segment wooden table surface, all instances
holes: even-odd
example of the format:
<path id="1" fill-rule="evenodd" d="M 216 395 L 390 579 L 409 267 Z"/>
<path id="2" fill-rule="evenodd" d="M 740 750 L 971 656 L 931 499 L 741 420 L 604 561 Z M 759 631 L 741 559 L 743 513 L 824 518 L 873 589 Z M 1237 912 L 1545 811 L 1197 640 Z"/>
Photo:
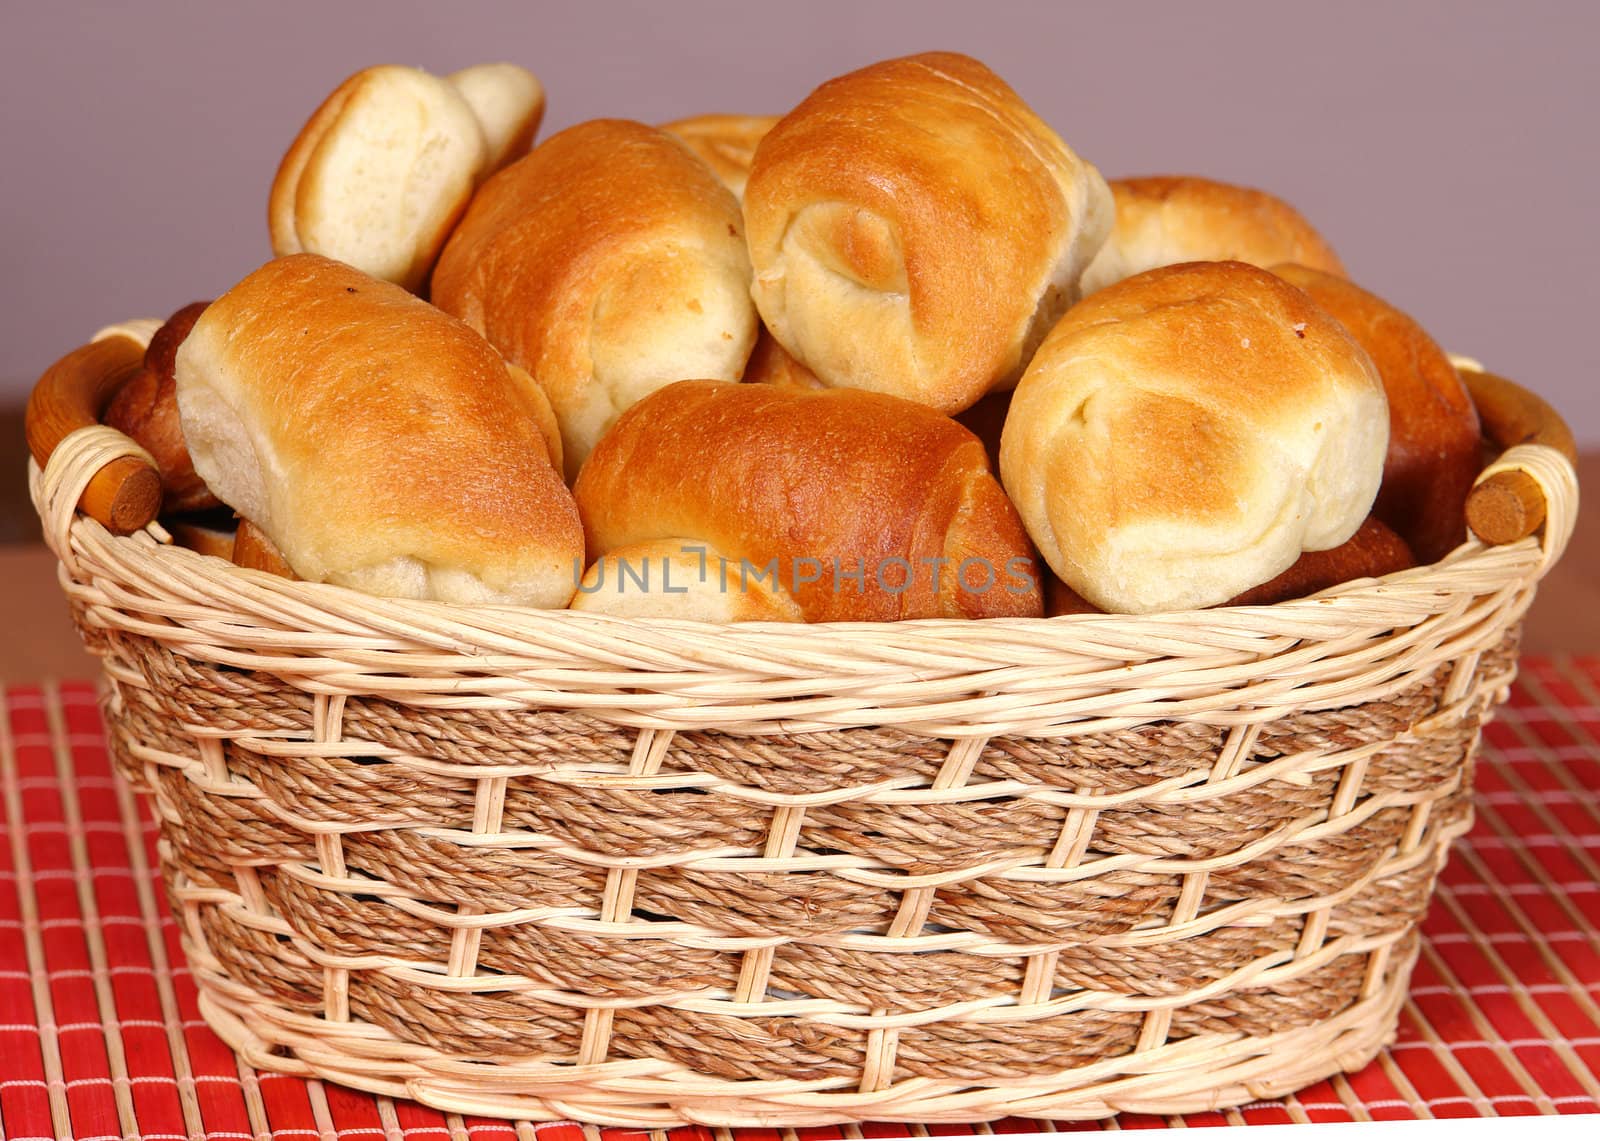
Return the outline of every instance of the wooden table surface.
<path id="1" fill-rule="evenodd" d="M 95 663 L 80 648 L 56 580 L 56 561 L 39 539 L 40 531 L 25 488 L 26 453 L 22 440 L 19 414 L 0 412 L 0 683 L 30 683 L 46 678 L 86 678 L 95 674 Z M 1592 491 L 1581 509 L 1577 529 L 1566 556 L 1547 576 L 1525 627 L 1524 649 L 1536 653 L 1600 654 L 1600 494 L 1600 453 L 1583 456 L 1579 465 L 1580 484 Z"/>

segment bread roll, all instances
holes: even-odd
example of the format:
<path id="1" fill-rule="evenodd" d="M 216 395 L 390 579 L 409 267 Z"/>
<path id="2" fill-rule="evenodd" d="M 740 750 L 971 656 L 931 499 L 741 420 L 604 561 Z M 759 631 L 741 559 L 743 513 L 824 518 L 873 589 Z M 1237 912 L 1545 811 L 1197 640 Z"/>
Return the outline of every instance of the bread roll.
<path id="1" fill-rule="evenodd" d="M 828 387 L 783 348 L 771 334 L 763 328 L 760 332 L 746 368 L 743 379 L 747 383 L 772 384 L 791 386 L 820 391 Z"/>
<path id="2" fill-rule="evenodd" d="M 127 435 L 150 453 L 160 471 L 162 487 L 162 511 L 169 514 L 208 510 L 219 506 L 219 501 L 195 471 L 184 437 L 176 401 L 174 359 L 178 348 L 208 304 L 202 301 L 183 307 L 154 333 L 146 350 L 144 367 L 117 389 L 101 420 Z"/>
<path id="3" fill-rule="evenodd" d="M 1266 605 L 1307 596 L 1356 579 L 1381 577 L 1417 565 L 1412 552 L 1405 540 L 1373 514 L 1367 518 L 1349 540 L 1334 549 L 1305 552 L 1285 571 L 1264 583 L 1249 589 L 1230 599 L 1227 606 Z"/>
<path id="4" fill-rule="evenodd" d="M 279 256 L 308 251 L 341 260 L 373 276 L 419 291 L 486 165 L 489 145 L 472 107 L 454 84 L 416 68 L 386 65 L 360 71 L 341 84 L 316 111 L 287 151 L 275 177 L 269 200 L 269 226 L 273 252 Z"/>
<path id="5" fill-rule="evenodd" d="M 530 71 L 515 64 L 501 62 L 477 65 L 452 73 L 448 79 L 470 106 L 484 134 L 486 146 L 485 160 L 477 176 L 481 179 L 528 153 L 545 109 L 545 94 L 541 83 Z"/>
<path id="6" fill-rule="evenodd" d="M 570 477 L 618 415 L 646 394 L 685 378 L 739 380 L 756 337 L 756 318 L 749 294 L 750 271 L 737 202 L 701 162 L 669 134 L 639 123 L 602 119 L 575 126 L 550 138 L 483 186 L 444 251 L 433 279 L 433 302 L 481 332 L 508 358 L 526 369 L 549 396 L 560 425 Z"/>
<path id="7" fill-rule="evenodd" d="M 174 375 L 177 350 L 192 331 L 194 325 L 211 302 L 196 301 L 182 307 L 169 317 L 153 334 L 146 348 L 144 365 L 163 378 L 170 378 Z"/>
<path id="8" fill-rule="evenodd" d="M 676 136 L 693 152 L 704 161 L 736 197 L 742 199 L 750 168 L 757 145 L 778 120 L 777 116 L 752 116 L 732 114 L 708 114 L 682 119 L 662 125 L 662 129 Z"/>
<path id="9" fill-rule="evenodd" d="M 240 519 L 229 555 L 230 560 L 240 567 L 265 571 L 283 578 L 294 579 L 298 577 L 282 553 L 265 533 L 249 519 Z"/>
<path id="10" fill-rule="evenodd" d="M 1149 269 L 1192 261 L 1236 260 L 1265 268 L 1281 262 L 1294 262 L 1342 275 L 1345 269 L 1332 248 L 1291 205 L 1263 191 L 1197 177 L 1155 176 L 1112 180 L 1109 184 L 1115 203 L 1115 223 L 1109 237 L 1083 276 L 1082 287 L 1086 294 Z"/>
<path id="11" fill-rule="evenodd" d="M 171 537 L 174 544 L 207 555 L 228 561 L 232 559 L 236 534 L 232 519 L 219 519 L 203 516 L 163 520 L 162 525 Z"/>
<path id="12" fill-rule="evenodd" d="M 901 395 L 951 414 L 969 406 L 987 391 L 1015 379 L 1041 337 L 1076 295 L 1078 278 L 1111 227 L 1110 195 L 1096 169 L 1078 158 L 991 70 L 964 55 L 933 53 L 879 63 L 824 84 L 773 127 L 758 147 L 744 196 L 757 309 L 781 344 L 827 384 Z"/>
<path id="13" fill-rule="evenodd" d="M 811 621 L 1039 616 L 1042 603 L 1031 551 L 1019 518 L 990 473 L 979 441 L 953 421 L 921 405 L 875 393 L 681 381 L 643 400 L 627 412 L 594 451 L 575 484 L 591 558 L 631 556 L 636 581 L 647 558 L 677 560 L 672 587 L 617 587 L 616 566 L 592 568 L 586 586 L 612 570 L 612 590 L 579 591 L 572 602 L 578 608 L 698 616 L 711 614 L 728 621 L 759 616 Z"/>
<path id="14" fill-rule="evenodd" d="M 1345 543 L 1367 515 L 1378 489 L 1387 439 L 1387 407 L 1375 366 L 1344 329 L 1301 292 L 1269 273 L 1237 262 L 1197 263 L 1154 270 L 1109 287 L 1075 306 L 1046 339 L 1016 390 L 1001 442 L 1003 480 L 1044 559 L 1067 584 L 1102 610 L 1141 613 L 1215 605 L 1281 573 L 1304 552 Z"/>
<path id="15" fill-rule="evenodd" d="M 472 330 L 401 289 L 314 254 L 272 260 L 208 307 L 177 354 L 177 399 L 196 468 L 224 501 L 259 526 L 299 576 L 390 596 L 564 607 L 584 551 L 574 502 L 552 464 L 540 426 L 542 393 L 518 375 Z"/>
<path id="16" fill-rule="evenodd" d="M 1375 516 L 1369 516 L 1353 536 L 1342 545 L 1328 550 L 1304 552 L 1290 568 L 1267 582 L 1247 590 L 1222 604 L 1228 606 L 1267 605 L 1307 596 L 1356 579 L 1381 577 L 1416 565 L 1411 551 L 1403 539 Z M 1102 613 L 1051 573 L 1045 584 L 1046 615 L 1052 617 L 1070 614 Z"/>
<path id="17" fill-rule="evenodd" d="M 1404 537 L 1424 563 L 1434 563 L 1466 539 L 1465 504 L 1481 466 L 1481 428 L 1474 403 L 1447 355 L 1412 318 L 1371 293 L 1339 277 L 1300 265 L 1279 265 L 1273 271 L 1307 293 L 1316 304 L 1340 322 L 1372 357 L 1385 386 L 1389 410 L 1389 442 L 1382 483 L 1374 512 Z"/>
<path id="18" fill-rule="evenodd" d="M 1057 617 L 1080 614 L 1100 614 L 1105 612 L 1090 603 L 1065 583 L 1055 573 L 1047 573 L 1044 588 L 1045 617 Z"/>

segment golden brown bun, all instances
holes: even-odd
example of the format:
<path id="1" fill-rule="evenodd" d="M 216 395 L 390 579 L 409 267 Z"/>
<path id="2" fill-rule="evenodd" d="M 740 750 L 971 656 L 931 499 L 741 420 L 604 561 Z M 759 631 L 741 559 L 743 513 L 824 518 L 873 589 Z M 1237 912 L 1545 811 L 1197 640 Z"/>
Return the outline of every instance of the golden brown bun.
<path id="1" fill-rule="evenodd" d="M 693 152 L 704 161 L 737 198 L 742 198 L 757 145 L 778 120 L 778 116 L 752 116 L 732 114 L 705 114 L 663 124 L 661 128 L 677 136 Z"/>
<path id="2" fill-rule="evenodd" d="M 230 560 L 240 567 L 265 571 L 283 578 L 294 579 L 298 578 L 283 554 L 263 531 L 248 519 L 240 519 L 229 556 Z"/>
<path id="3" fill-rule="evenodd" d="M 528 153 L 545 109 L 545 93 L 539 80 L 530 71 L 517 65 L 503 62 L 476 65 L 451 74 L 447 79 L 469 104 L 484 134 L 487 154 L 477 177 L 482 179 Z"/>
<path id="4" fill-rule="evenodd" d="M 488 162 L 488 143 L 471 105 L 453 83 L 416 68 L 387 65 L 365 69 L 344 81 L 313 114 L 283 158 L 271 190 L 268 213 L 272 250 L 278 256 L 310 251 L 341 260 L 369 274 L 416 291 L 420 288 Z"/>
<path id="5" fill-rule="evenodd" d="M 196 468 L 224 501 L 261 528 L 300 577 L 391 596 L 558 607 L 566 604 L 582 554 L 581 530 L 574 503 L 551 462 L 541 428 L 540 391 L 511 372 L 495 351 L 469 328 L 399 288 L 317 255 L 298 255 L 266 263 L 207 309 L 177 354 L 177 397 Z"/>
<path id="6" fill-rule="evenodd" d="M 991 70 L 964 55 L 933 53 L 875 64 L 824 84 L 773 127 L 758 147 L 744 197 L 757 307 L 778 341 L 826 383 L 903 396 L 952 414 L 969 406 L 988 390 L 1014 380 L 1041 337 L 1076 295 L 1078 278 L 1111 227 L 1110 195 L 1097 171 L 1077 157 Z"/>
<path id="7" fill-rule="evenodd" d="M 1278 265 L 1273 271 L 1307 293 L 1317 305 L 1337 319 L 1371 356 L 1385 385 L 1390 417 L 1389 445 L 1375 513 L 1406 539 L 1423 563 L 1434 563 L 1466 539 L 1465 502 L 1481 467 L 1481 429 L 1475 405 L 1448 357 L 1416 321 L 1378 297 L 1341 278 L 1300 265 Z"/>
<path id="8" fill-rule="evenodd" d="M 1269 273 L 1240 263 L 1195 263 L 1147 272 L 1101 291 L 1074 307 L 1045 340 L 1017 389 L 1001 441 L 1003 480 L 1043 557 L 1065 582 L 1096 606 L 1109 611 L 1144 613 L 1215 605 L 1288 569 L 1303 551 L 1335 547 L 1349 539 L 1369 512 L 1381 476 L 1389 422 L 1381 384 L 1371 360 L 1347 332 L 1301 292 Z"/>
<path id="9" fill-rule="evenodd" d="M 745 383 L 771 384 L 793 386 L 811 390 L 820 390 L 828 387 L 801 363 L 788 353 L 776 339 L 763 327 L 759 333 L 743 377 Z"/>
<path id="10" fill-rule="evenodd" d="M 144 367 L 119 388 L 103 415 L 103 422 L 127 435 L 150 453 L 162 476 L 162 511 L 169 513 L 201 511 L 217 507 L 221 503 L 196 473 L 184 438 L 178 411 L 173 373 L 176 351 L 208 303 L 196 302 L 182 308 L 155 332 L 146 350 Z"/>
<path id="11" fill-rule="evenodd" d="M 1079 614 L 1100 614 L 1105 612 L 1087 601 L 1052 572 L 1047 572 L 1044 587 L 1045 617 L 1056 617 Z"/>
<path id="12" fill-rule="evenodd" d="M 146 348 L 145 366 L 155 371 L 158 375 L 169 378 L 174 374 L 177 350 L 192 330 L 194 325 L 209 304 L 209 301 L 195 301 L 181 308 L 173 314 L 153 334 Z"/>
<path id="13" fill-rule="evenodd" d="M 1374 515 L 1368 517 L 1352 537 L 1340 546 L 1325 551 L 1307 551 L 1287 570 L 1269 581 L 1243 592 L 1229 601 L 1227 605 L 1267 605 L 1291 599 L 1304 597 L 1358 578 L 1376 578 L 1415 566 L 1417 561 L 1405 540 Z"/>
<path id="14" fill-rule="evenodd" d="M 1403 539 L 1374 516 L 1369 516 L 1353 536 L 1342 545 L 1325 551 L 1309 551 L 1302 554 L 1290 568 L 1267 582 L 1243 592 L 1223 604 L 1227 606 L 1268 605 L 1313 594 L 1359 578 L 1375 578 L 1416 566 L 1412 552 Z M 1045 586 L 1046 616 L 1101 612 L 1053 574 L 1048 576 Z"/>
<path id="15" fill-rule="evenodd" d="M 661 130 L 622 120 L 597 120 L 573 127 L 550 138 L 484 184 L 444 251 L 433 278 L 432 301 L 482 333 L 509 359 L 526 369 L 549 396 L 561 428 L 569 477 L 619 414 L 647 393 L 683 378 L 739 380 L 756 337 L 756 318 L 749 294 L 750 271 L 736 199 L 682 144 Z"/>
<path id="16" fill-rule="evenodd" d="M 771 617 L 789 614 L 806 621 L 1037 616 L 1041 611 L 1039 584 L 1021 522 L 988 469 L 980 442 L 953 421 L 919 404 L 855 390 L 810 391 L 795 387 L 684 381 L 654 394 L 630 409 L 596 448 L 575 486 L 592 560 L 642 548 L 657 558 L 704 553 L 707 580 L 685 595 L 655 590 L 652 613 Z M 577 594 L 575 608 L 608 609 L 626 590 Z M 726 567 L 728 594 L 756 586 L 755 599 L 718 600 Z M 844 574 L 861 572 L 860 587 Z M 967 590 L 956 582 L 964 568 Z"/>
<path id="17" fill-rule="evenodd" d="M 1110 236 L 1084 274 L 1081 287 L 1086 294 L 1149 269 L 1192 261 L 1241 261 L 1264 268 L 1283 262 L 1294 262 L 1342 275 L 1345 270 L 1333 249 L 1293 206 L 1263 191 L 1197 177 L 1155 176 L 1112 180 L 1109 184 L 1115 203 L 1115 223 Z"/>

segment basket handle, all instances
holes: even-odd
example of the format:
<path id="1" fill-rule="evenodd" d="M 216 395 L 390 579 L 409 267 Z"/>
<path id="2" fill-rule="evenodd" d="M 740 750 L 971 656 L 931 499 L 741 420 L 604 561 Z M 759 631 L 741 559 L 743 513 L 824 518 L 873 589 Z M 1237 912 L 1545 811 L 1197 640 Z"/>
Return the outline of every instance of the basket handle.
<path id="1" fill-rule="evenodd" d="M 1458 371 L 1479 412 L 1485 439 L 1503 458 L 1482 472 L 1466 503 L 1467 524 L 1478 538 L 1492 546 L 1514 542 L 1533 534 L 1544 523 L 1549 512 L 1549 490 L 1526 465 L 1514 462 L 1513 449 L 1541 448 L 1556 453 L 1575 469 L 1577 453 L 1573 434 L 1559 414 L 1542 398 L 1464 358 L 1457 358 Z"/>
<path id="2" fill-rule="evenodd" d="M 143 365 L 145 346 L 140 339 L 142 326 L 114 326 L 52 364 L 39 379 L 30 395 L 25 414 L 25 433 L 31 456 L 42 470 L 64 441 L 85 428 L 95 428 L 116 390 Z M 138 453 L 114 457 L 92 474 L 76 503 L 77 510 L 98 521 L 114 534 L 125 535 L 138 531 L 157 518 L 162 496 L 160 472 L 146 454 L 129 440 L 127 450 Z"/>

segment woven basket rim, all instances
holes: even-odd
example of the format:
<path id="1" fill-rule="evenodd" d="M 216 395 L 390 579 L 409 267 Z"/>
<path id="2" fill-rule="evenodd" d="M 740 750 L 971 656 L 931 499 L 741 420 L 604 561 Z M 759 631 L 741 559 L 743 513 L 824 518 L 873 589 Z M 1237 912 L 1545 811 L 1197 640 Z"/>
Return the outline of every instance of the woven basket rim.
<path id="1" fill-rule="evenodd" d="M 593 612 L 373 596 L 336 584 L 284 579 L 176 547 L 158 521 L 132 536 L 114 536 L 76 510 L 83 488 L 103 466 L 125 455 L 151 459 L 138 444 L 114 429 L 99 425 L 72 432 L 56 447 L 44 469 L 30 457 L 27 470 L 30 494 L 50 549 L 71 569 L 75 538 L 90 537 L 107 553 L 133 552 L 141 534 L 176 557 L 203 560 L 207 573 L 223 573 L 241 596 L 289 598 L 334 614 L 367 609 L 375 605 L 437 620 L 484 619 L 612 631 L 635 629 L 695 639 L 813 642 L 820 636 L 852 644 L 893 637 L 893 632 L 914 632 L 919 642 L 929 637 L 968 642 L 986 633 L 1049 630 L 1058 636 L 1068 631 L 1094 641 L 1111 632 L 1162 638 L 1199 624 L 1236 630 L 1267 628 L 1297 637 L 1300 619 L 1324 627 L 1331 616 L 1358 617 L 1363 608 L 1413 594 L 1437 595 L 1440 587 L 1482 588 L 1482 577 L 1509 579 L 1541 575 L 1561 554 L 1575 526 L 1578 489 L 1574 467 L 1556 450 L 1539 444 L 1514 446 L 1480 472 L 1475 484 L 1507 469 L 1526 471 L 1539 484 L 1547 504 L 1547 521 L 1539 535 L 1494 548 L 1472 536 L 1439 561 L 1375 578 L 1354 579 L 1308 596 L 1267 605 L 1221 606 L 1146 614 L 1078 614 L 1036 618 L 924 619 L 798 623 L 759 621 L 728 623 L 660 616 L 617 616 Z M 121 335 L 147 345 L 160 320 L 136 318 L 100 328 L 91 341 Z M 1449 354 L 1457 367 L 1483 368 L 1474 357 Z"/>
<path id="2" fill-rule="evenodd" d="M 158 522 L 131 536 L 114 536 L 97 522 L 77 514 L 72 521 L 73 536 L 92 537 L 108 550 L 131 553 L 144 535 L 167 557 L 202 562 L 208 569 L 227 576 L 241 593 L 295 597 L 333 613 L 348 612 L 350 603 L 380 604 L 441 618 L 477 615 L 603 628 L 632 627 L 696 636 L 738 634 L 811 640 L 820 633 L 851 638 L 864 633 L 877 637 L 896 630 L 952 635 L 961 640 L 977 631 L 1080 629 L 1092 635 L 1107 629 L 1147 628 L 1153 634 L 1196 625 L 1247 626 L 1273 622 L 1270 616 L 1298 616 L 1350 612 L 1379 600 L 1387 600 L 1410 587 L 1427 585 L 1430 594 L 1438 591 L 1440 572 L 1465 572 L 1509 578 L 1556 561 L 1575 524 L 1575 510 L 1552 514 L 1545 533 L 1500 546 L 1489 546 L 1472 536 L 1438 561 L 1381 576 L 1352 579 L 1316 593 L 1275 603 L 1174 610 L 1149 614 L 1087 613 L 1040 617 L 997 617 L 981 619 L 920 618 L 891 621 L 833 621 L 804 623 L 763 620 L 728 623 L 662 616 L 619 616 L 595 612 L 489 603 L 473 604 L 370 595 L 335 583 L 286 579 L 177 546 Z M 30 459 L 28 477 L 35 510 L 51 539 L 51 514 L 61 508 L 46 501 L 41 469 Z M 1570 501 L 1576 498 L 1576 473 L 1567 481 L 1555 481 L 1545 489 L 1552 500 Z M 1516 448 L 1549 454 L 1570 472 L 1572 466 L 1550 448 Z M 74 442 L 69 438 L 57 451 L 70 458 Z M 59 559 L 64 553 L 50 544 Z"/>

